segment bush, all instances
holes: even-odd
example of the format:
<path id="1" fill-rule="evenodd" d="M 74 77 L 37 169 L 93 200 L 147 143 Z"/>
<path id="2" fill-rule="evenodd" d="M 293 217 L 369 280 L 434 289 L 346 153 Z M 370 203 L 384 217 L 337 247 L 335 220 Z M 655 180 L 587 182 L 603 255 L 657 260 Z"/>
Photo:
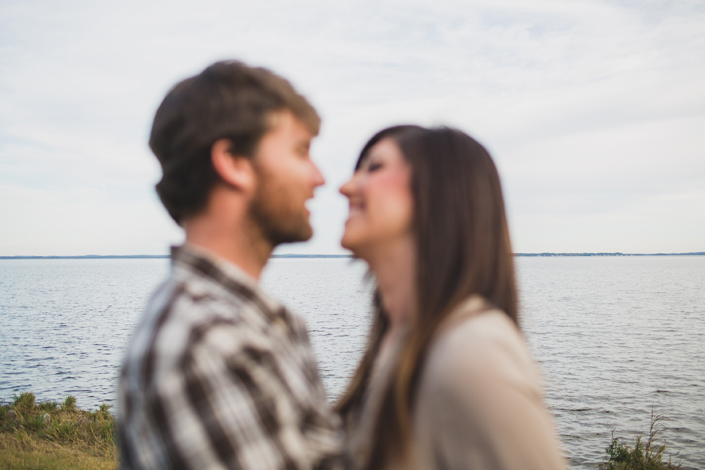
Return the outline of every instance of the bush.
<path id="1" fill-rule="evenodd" d="M 76 400 L 74 396 L 69 395 L 60 406 L 61 410 L 70 412 L 76 410 Z"/>
<path id="2" fill-rule="evenodd" d="M 20 396 L 14 395 L 11 407 L 17 412 L 27 412 L 32 410 L 35 406 L 35 394 L 30 392 L 26 392 L 19 395 Z"/>
<path id="3" fill-rule="evenodd" d="M 673 465 L 669 456 L 668 462 L 663 462 L 664 454 L 666 450 L 666 444 L 657 445 L 655 442 L 656 437 L 663 429 L 658 423 L 662 420 L 662 416 L 657 414 L 652 410 L 651 417 L 651 421 L 648 440 L 644 443 L 640 434 L 636 436 L 634 446 L 630 446 L 625 443 L 620 442 L 619 438 L 614 436 L 614 430 L 612 433 L 612 440 L 606 451 L 608 456 L 607 460 L 600 464 L 599 470 L 660 470 L 681 469 L 681 464 Z"/>
<path id="4" fill-rule="evenodd" d="M 10 405 L 0 405 L 0 433 L 7 444 L 9 438 L 23 448 L 34 440 L 54 443 L 60 445 L 66 445 L 89 452 L 95 455 L 112 456 L 116 455 L 115 420 L 111 414 L 109 405 L 103 403 L 96 411 L 85 411 L 77 408 L 75 397 L 69 396 L 61 403 L 50 401 L 36 403 L 34 393 L 23 393 L 14 397 Z"/>

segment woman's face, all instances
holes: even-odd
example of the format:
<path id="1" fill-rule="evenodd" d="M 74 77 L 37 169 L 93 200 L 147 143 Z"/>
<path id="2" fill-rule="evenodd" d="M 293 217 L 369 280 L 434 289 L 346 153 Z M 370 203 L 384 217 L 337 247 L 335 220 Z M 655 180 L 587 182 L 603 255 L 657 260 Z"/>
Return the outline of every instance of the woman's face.
<path id="1" fill-rule="evenodd" d="M 345 231 L 340 244 L 362 258 L 376 247 L 386 247 L 410 236 L 413 212 L 413 200 L 410 188 L 411 170 L 395 141 L 389 137 L 383 139 L 373 146 L 351 179 L 340 188 L 340 192 L 349 199 L 349 216 L 345 224 Z"/>

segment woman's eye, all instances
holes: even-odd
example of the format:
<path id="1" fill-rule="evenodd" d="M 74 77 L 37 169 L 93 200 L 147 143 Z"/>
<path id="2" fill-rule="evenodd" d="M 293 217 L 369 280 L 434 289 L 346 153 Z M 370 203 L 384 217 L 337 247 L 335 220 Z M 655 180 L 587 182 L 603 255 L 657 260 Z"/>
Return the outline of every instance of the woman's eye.
<path id="1" fill-rule="evenodd" d="M 374 162 L 376 163 L 371 163 L 368 168 L 368 172 L 373 172 L 381 168 L 382 168 L 383 165 L 380 163 L 378 163 Z"/>

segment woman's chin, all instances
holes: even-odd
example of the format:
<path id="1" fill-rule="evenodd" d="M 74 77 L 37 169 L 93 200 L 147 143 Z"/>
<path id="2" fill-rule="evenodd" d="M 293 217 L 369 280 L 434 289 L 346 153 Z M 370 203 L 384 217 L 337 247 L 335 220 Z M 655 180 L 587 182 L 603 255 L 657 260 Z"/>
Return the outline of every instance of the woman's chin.
<path id="1" fill-rule="evenodd" d="M 355 239 L 351 237 L 346 234 L 344 234 L 341 240 L 340 244 L 343 248 L 348 250 L 352 252 L 354 258 L 361 258 L 361 248 L 360 243 L 357 243 Z"/>
<path id="2" fill-rule="evenodd" d="M 353 255 L 355 252 L 355 246 L 353 242 L 352 244 L 347 236 L 345 235 L 344 234 L 340 242 L 341 247 L 345 249 L 349 250 L 353 252 Z"/>

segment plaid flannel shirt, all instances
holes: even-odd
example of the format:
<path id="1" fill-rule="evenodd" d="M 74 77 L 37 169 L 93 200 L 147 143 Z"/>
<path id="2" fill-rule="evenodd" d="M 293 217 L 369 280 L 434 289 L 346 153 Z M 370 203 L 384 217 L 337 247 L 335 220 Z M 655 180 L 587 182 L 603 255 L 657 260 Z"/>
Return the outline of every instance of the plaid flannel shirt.
<path id="1" fill-rule="evenodd" d="M 119 381 L 118 429 L 123 469 L 323 469 L 339 467 L 342 439 L 340 419 L 329 408 L 303 321 L 263 293 L 254 281 L 232 264 L 203 255 L 195 249 L 186 246 L 172 249 L 172 274 L 151 299 L 129 345 Z"/>

